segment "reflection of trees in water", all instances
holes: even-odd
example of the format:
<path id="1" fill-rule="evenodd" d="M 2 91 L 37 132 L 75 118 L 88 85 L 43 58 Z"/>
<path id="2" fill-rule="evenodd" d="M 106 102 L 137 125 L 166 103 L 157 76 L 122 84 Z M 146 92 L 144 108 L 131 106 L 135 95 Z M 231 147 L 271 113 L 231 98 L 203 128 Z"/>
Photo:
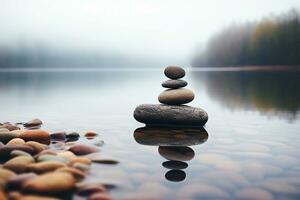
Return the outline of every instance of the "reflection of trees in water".
<path id="1" fill-rule="evenodd" d="M 240 109 L 251 110 L 255 109 L 265 114 L 277 114 L 286 118 L 295 119 L 296 115 L 300 108 L 300 72 L 210 72 L 199 75 L 193 77 L 203 80 L 209 95 L 231 109 Z"/>

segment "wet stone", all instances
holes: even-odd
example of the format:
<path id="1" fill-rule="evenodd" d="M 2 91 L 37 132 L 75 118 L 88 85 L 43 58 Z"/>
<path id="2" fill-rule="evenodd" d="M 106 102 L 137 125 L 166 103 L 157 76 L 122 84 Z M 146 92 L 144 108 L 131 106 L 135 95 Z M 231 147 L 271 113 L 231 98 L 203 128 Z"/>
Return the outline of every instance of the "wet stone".
<path id="1" fill-rule="evenodd" d="M 32 156 L 28 153 L 24 151 L 18 150 L 14 150 L 10 152 L 10 157 L 14 158 L 12 157 L 23 156 L 27 156 L 31 157 Z"/>
<path id="2" fill-rule="evenodd" d="M 15 138 L 11 140 L 6 144 L 10 145 L 11 144 L 20 145 L 25 144 L 25 141 L 23 139 L 19 138 Z"/>
<path id="3" fill-rule="evenodd" d="M 17 174 L 12 171 L 8 169 L 0 168 L 0 181 L 4 182 L 5 183 L 10 179 L 15 176 L 17 176 L 15 175 Z"/>
<path id="4" fill-rule="evenodd" d="M 57 194 L 65 192 L 67 192 L 73 189 L 75 185 L 75 180 L 73 176 L 68 173 L 64 172 L 55 172 L 53 173 L 48 173 L 29 180 L 25 182 L 22 188 L 23 192 L 29 192 L 41 194 Z"/>
<path id="5" fill-rule="evenodd" d="M 68 133 L 66 136 L 67 139 L 75 138 L 79 138 L 80 136 L 80 134 L 76 132 L 70 132 L 72 133 Z"/>
<path id="6" fill-rule="evenodd" d="M 2 127 L 8 129 L 10 131 L 17 130 L 21 129 L 20 128 L 14 125 L 9 123 L 6 123 L 2 125 Z"/>
<path id="7" fill-rule="evenodd" d="M 26 145 L 32 147 L 34 149 L 35 153 L 39 153 L 46 149 L 47 147 L 47 146 L 38 142 L 32 141 L 28 141 L 27 143 L 26 141 Z"/>
<path id="8" fill-rule="evenodd" d="M 38 176 L 34 173 L 24 173 L 13 177 L 9 179 L 7 183 L 7 187 L 10 189 L 20 189 L 21 187 L 24 183 L 24 182 L 33 178 L 37 177 Z"/>
<path id="9" fill-rule="evenodd" d="M 35 163 L 28 165 L 27 170 L 39 174 L 43 174 L 43 173 L 55 171 L 56 169 L 61 168 L 67 166 L 63 163 L 58 161 L 51 160 L 53 161 L 47 161 L 36 163 Z"/>
<path id="10" fill-rule="evenodd" d="M 162 83 L 162 87 L 173 89 L 176 89 L 184 87 L 188 85 L 188 83 L 186 81 L 182 80 L 168 80 Z"/>
<path id="11" fill-rule="evenodd" d="M 65 172 L 70 174 L 78 181 L 80 181 L 84 179 L 85 177 L 85 173 L 78 169 L 69 167 L 61 167 L 63 168 L 59 168 L 55 171 L 58 172 Z"/>
<path id="12" fill-rule="evenodd" d="M 138 121 L 145 124 L 150 125 L 161 125 L 168 126 L 166 125 L 175 126 L 204 126 L 208 119 L 208 114 L 202 109 L 189 106 L 175 106 L 156 104 L 142 104 L 135 109 L 134 114 L 134 118 Z"/>
<path id="13" fill-rule="evenodd" d="M 85 137 L 88 137 L 86 138 L 91 137 L 92 138 L 98 135 L 97 133 L 93 131 L 90 131 L 85 133 Z"/>
<path id="14" fill-rule="evenodd" d="M 23 124 L 25 128 L 26 127 L 29 128 L 27 127 L 32 127 L 41 126 L 42 125 L 42 121 L 39 119 L 34 119 L 28 122 Z"/>
<path id="15" fill-rule="evenodd" d="M 69 162 L 72 166 L 72 164 L 77 163 L 81 163 L 85 164 L 90 165 L 92 161 L 91 160 L 90 158 L 82 157 L 75 157 L 71 159 L 70 160 Z"/>
<path id="16" fill-rule="evenodd" d="M 7 128 L 0 128 L 0 141 L 4 143 L 5 144 L 9 142 L 11 140 L 18 137 L 18 134 L 14 132 L 9 131 Z"/>
<path id="17" fill-rule="evenodd" d="M 100 150 L 95 147 L 82 144 L 75 144 L 75 145 L 69 148 L 69 151 L 73 152 L 76 155 L 85 155 L 97 152 Z"/>
<path id="18" fill-rule="evenodd" d="M 66 164 L 68 161 L 66 158 L 54 155 L 42 155 L 38 157 L 37 161 L 39 162 L 52 161 L 56 161 Z"/>
<path id="19" fill-rule="evenodd" d="M 75 163 L 71 166 L 73 167 L 82 171 L 82 172 L 86 172 L 90 170 L 90 165 L 89 165 L 82 163 L 77 163 L 79 162 Z"/>
<path id="20" fill-rule="evenodd" d="M 35 141 L 44 144 L 50 144 L 50 135 L 47 131 L 41 130 L 27 130 L 23 132 L 22 132 L 19 137 L 26 141 Z"/>
<path id="21" fill-rule="evenodd" d="M 51 140 L 53 140 L 64 141 L 66 138 L 66 132 L 58 132 L 54 133 L 51 133 L 50 136 Z"/>
<path id="22" fill-rule="evenodd" d="M 0 160 L 6 159 L 10 157 L 10 153 L 15 150 L 20 150 L 30 154 L 33 155 L 35 151 L 34 150 L 32 147 L 25 145 L 5 145 L 7 146 L 0 147 Z"/>
<path id="23" fill-rule="evenodd" d="M 26 156 L 20 156 L 13 158 L 5 163 L 4 163 L 3 167 L 6 169 L 8 169 L 15 172 L 16 173 L 22 173 L 26 171 L 28 165 L 34 162 L 34 159 L 32 157 Z"/>

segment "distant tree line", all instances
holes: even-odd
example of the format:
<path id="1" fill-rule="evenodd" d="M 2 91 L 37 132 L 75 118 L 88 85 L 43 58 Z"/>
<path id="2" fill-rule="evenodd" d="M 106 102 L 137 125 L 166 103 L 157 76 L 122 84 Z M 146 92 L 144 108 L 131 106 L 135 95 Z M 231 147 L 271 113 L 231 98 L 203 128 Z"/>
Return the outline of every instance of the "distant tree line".
<path id="1" fill-rule="evenodd" d="M 233 24 L 227 27 L 212 37 L 208 42 L 205 51 L 197 53 L 192 63 L 192 66 L 201 67 L 206 67 L 213 66 L 217 67 L 224 66 L 264 65 L 300 65 L 300 15 L 298 10 L 293 9 L 283 15 L 274 17 L 269 17 L 257 22 L 241 24 Z"/>

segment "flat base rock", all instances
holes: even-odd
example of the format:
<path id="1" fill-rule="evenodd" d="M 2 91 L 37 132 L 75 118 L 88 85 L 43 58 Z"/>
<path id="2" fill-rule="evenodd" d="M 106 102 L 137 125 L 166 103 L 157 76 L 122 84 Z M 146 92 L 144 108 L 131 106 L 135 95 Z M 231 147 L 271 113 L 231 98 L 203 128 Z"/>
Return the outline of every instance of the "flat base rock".
<path id="1" fill-rule="evenodd" d="M 208 114 L 203 109 L 184 105 L 178 105 L 180 106 L 175 105 L 153 104 L 142 104 L 137 107 L 134 112 L 134 118 L 138 121 L 145 124 L 149 125 L 184 126 L 201 126 L 205 125 L 208 120 Z"/>

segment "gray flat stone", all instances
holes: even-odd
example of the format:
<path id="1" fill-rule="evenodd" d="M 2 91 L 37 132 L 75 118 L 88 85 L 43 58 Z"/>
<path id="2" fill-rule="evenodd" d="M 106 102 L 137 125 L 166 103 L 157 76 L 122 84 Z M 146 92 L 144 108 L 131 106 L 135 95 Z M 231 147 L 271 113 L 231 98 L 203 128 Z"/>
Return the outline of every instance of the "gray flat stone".
<path id="1" fill-rule="evenodd" d="M 182 126 L 204 126 L 208 119 L 208 114 L 203 109 L 189 106 L 182 105 L 178 106 L 174 105 L 154 104 L 142 104 L 135 109 L 134 114 L 134 118 L 138 121 L 145 124 L 150 125 L 159 125 Z"/>
<path id="2" fill-rule="evenodd" d="M 173 89 L 181 88 L 187 86 L 188 83 L 186 81 L 182 80 L 168 80 L 162 83 L 162 87 Z"/>

